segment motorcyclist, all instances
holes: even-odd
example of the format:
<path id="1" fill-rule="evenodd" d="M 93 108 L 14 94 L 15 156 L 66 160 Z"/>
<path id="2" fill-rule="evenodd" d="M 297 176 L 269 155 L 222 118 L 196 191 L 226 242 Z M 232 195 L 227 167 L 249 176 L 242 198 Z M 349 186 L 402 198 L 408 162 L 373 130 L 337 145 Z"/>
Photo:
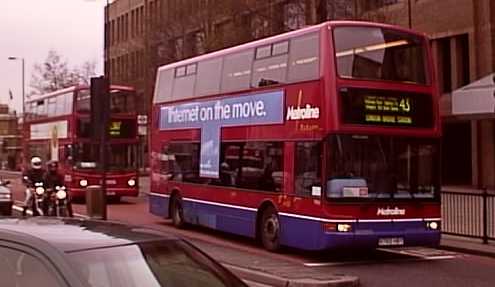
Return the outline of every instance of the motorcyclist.
<path id="1" fill-rule="evenodd" d="M 33 216 L 39 215 L 38 210 L 35 208 L 33 191 L 34 193 L 34 184 L 39 182 L 43 182 L 44 171 L 42 167 L 42 162 L 41 157 L 35 156 L 31 158 L 31 167 L 23 173 L 23 182 L 26 186 L 26 192 L 23 210 L 22 214 L 25 216 L 27 211 L 27 207 L 32 207 Z"/>
<path id="2" fill-rule="evenodd" d="M 51 189 L 54 190 L 56 186 L 60 186 L 64 185 L 64 179 L 62 175 L 58 172 L 58 163 L 55 161 L 51 161 L 47 163 L 47 171 L 44 173 L 43 178 L 45 184 L 47 189 Z"/>
<path id="3" fill-rule="evenodd" d="M 54 195 L 55 194 L 57 190 L 56 189 L 57 186 L 65 186 L 64 179 L 64 177 L 59 173 L 58 166 L 58 162 L 56 161 L 51 161 L 47 163 L 47 170 L 43 176 L 43 180 L 47 189 L 51 192 L 50 197 Z M 70 200 L 70 196 L 67 201 L 67 210 L 70 216 L 72 217 L 72 206 Z"/>

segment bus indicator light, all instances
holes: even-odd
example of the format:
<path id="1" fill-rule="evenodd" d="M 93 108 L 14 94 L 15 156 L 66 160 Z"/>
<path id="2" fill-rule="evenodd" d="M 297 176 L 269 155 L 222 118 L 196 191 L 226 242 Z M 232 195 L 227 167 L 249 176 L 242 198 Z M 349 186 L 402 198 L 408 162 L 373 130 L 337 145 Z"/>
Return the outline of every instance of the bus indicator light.
<path id="1" fill-rule="evenodd" d="M 324 233 L 325 232 L 333 232 L 337 231 L 337 224 L 335 223 L 323 223 L 322 225 Z"/>

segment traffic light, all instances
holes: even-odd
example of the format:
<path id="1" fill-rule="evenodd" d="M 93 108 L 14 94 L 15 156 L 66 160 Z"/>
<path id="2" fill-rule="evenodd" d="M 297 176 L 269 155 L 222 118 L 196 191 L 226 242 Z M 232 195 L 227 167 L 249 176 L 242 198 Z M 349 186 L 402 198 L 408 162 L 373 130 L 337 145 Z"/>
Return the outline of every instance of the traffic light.
<path id="1" fill-rule="evenodd" d="M 95 141 L 99 141 L 102 140 L 106 132 L 106 128 L 108 125 L 110 109 L 109 82 L 107 78 L 103 76 L 91 78 L 91 84 L 90 89 L 91 97 L 91 118 L 92 136 Z"/>

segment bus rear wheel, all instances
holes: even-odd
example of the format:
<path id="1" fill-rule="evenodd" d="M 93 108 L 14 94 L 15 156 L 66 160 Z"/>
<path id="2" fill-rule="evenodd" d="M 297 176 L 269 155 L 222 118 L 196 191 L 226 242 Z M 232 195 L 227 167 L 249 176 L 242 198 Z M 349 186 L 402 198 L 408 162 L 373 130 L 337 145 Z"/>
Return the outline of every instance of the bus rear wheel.
<path id="1" fill-rule="evenodd" d="M 264 248 L 270 251 L 278 251 L 280 248 L 280 224 L 278 215 L 276 211 L 273 207 L 268 207 L 263 213 L 262 217 L 262 221 L 260 229 L 261 233 L 261 240 Z"/>
<path id="2" fill-rule="evenodd" d="M 183 207 L 181 198 L 177 196 L 172 197 L 171 208 L 171 213 L 172 221 L 175 227 L 180 228 L 184 228 L 185 224 L 183 213 Z"/>

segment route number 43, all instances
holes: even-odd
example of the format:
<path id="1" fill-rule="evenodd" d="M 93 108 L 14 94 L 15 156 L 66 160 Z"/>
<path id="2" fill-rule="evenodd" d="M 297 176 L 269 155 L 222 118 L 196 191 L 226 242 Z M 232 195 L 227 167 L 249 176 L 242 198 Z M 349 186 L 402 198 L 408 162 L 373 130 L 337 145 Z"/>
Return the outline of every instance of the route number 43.
<path id="1" fill-rule="evenodd" d="M 400 107 L 402 111 L 407 112 L 411 111 L 410 110 L 410 99 L 408 98 L 402 98 L 399 103 L 399 107 Z"/>

